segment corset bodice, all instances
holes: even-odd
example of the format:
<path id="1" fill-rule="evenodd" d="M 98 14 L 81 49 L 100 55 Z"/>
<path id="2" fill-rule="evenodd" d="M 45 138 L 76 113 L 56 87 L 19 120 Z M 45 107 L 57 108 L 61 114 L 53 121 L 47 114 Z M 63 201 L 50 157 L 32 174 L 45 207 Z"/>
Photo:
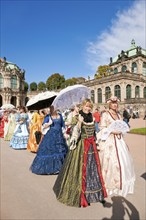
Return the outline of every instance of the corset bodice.
<path id="1" fill-rule="evenodd" d="M 94 136 L 95 131 L 95 127 L 94 122 L 91 124 L 92 123 L 88 124 L 90 123 L 86 124 L 83 124 L 81 130 L 81 139 L 89 138 L 90 137 Z"/>

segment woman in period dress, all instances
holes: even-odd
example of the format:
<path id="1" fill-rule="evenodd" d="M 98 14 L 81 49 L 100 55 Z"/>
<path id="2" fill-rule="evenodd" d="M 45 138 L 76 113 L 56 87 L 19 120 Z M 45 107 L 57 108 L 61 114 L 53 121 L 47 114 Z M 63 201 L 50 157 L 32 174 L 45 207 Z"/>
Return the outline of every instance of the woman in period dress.
<path id="1" fill-rule="evenodd" d="M 114 131 L 111 131 L 105 140 L 99 142 L 99 153 L 101 161 L 102 173 L 104 180 L 108 196 L 112 196 L 117 195 L 125 197 L 128 193 L 133 193 L 134 189 L 134 185 L 135 177 L 133 161 L 131 157 L 130 152 L 123 138 L 123 133 L 122 129 L 118 130 L 115 129 Z M 104 112 L 101 118 L 100 127 L 101 131 L 97 134 L 97 140 L 101 140 L 103 136 L 107 133 L 109 126 L 114 123 L 117 122 L 117 126 L 119 123 L 119 128 L 123 122 L 127 127 L 128 127 L 126 123 L 124 122 L 123 121 L 119 113 L 118 112 L 118 105 L 119 99 L 116 97 L 112 97 L 106 102 L 109 103 L 109 108 L 110 109 L 105 112 Z"/>
<path id="2" fill-rule="evenodd" d="M 6 129 L 8 121 L 8 111 L 5 110 L 2 115 L 0 119 L 0 138 L 4 138 L 6 131 Z"/>
<path id="3" fill-rule="evenodd" d="M 104 204 L 105 202 L 104 198 L 106 197 L 106 189 L 105 189 L 101 171 L 100 163 L 97 149 L 95 141 L 95 125 L 91 111 L 93 106 L 93 105 L 90 99 L 85 99 L 82 104 L 82 110 L 80 110 L 78 118 L 76 118 L 76 124 L 73 129 L 72 134 L 71 140 L 70 149 L 66 157 L 62 168 L 57 178 L 53 189 L 56 195 L 57 200 L 67 205 L 77 207 L 85 207 L 95 202 L 100 202 Z M 75 120 L 75 118 L 72 119 Z"/>
<path id="4" fill-rule="evenodd" d="M 12 109 L 10 112 L 9 116 L 8 117 L 8 125 L 7 126 L 8 128 L 5 135 L 4 140 L 6 141 L 10 141 L 14 133 L 14 132 L 16 125 L 16 118 L 17 110 L 16 109 Z"/>
<path id="5" fill-rule="evenodd" d="M 21 106 L 23 107 L 19 107 L 19 111 L 16 115 L 16 126 L 14 132 L 14 133 L 11 140 L 10 141 L 10 147 L 14 148 L 12 149 L 18 149 L 16 150 L 22 149 L 26 149 L 27 147 L 28 140 L 29 136 L 28 127 L 28 113 L 27 115 L 25 107 Z"/>
<path id="6" fill-rule="evenodd" d="M 31 166 L 30 169 L 33 173 L 40 175 L 51 174 L 55 174 L 59 173 L 60 170 L 64 161 L 64 159 L 68 150 L 68 145 L 67 147 L 66 141 L 63 135 L 62 128 L 64 127 L 64 123 L 62 115 L 56 111 L 54 111 L 54 107 L 52 105 L 50 108 L 50 117 L 49 121 L 45 121 L 44 125 L 46 129 L 49 125 L 50 126 L 49 130 L 47 132 L 44 136 L 39 146 L 36 157 L 35 157 Z"/>
<path id="7" fill-rule="evenodd" d="M 40 111 L 35 111 L 32 117 L 31 123 L 30 126 L 30 133 L 27 146 L 27 150 L 31 152 L 35 152 L 36 153 L 38 149 L 38 146 L 41 140 L 41 136 L 39 138 L 39 139 L 38 141 L 36 136 L 38 133 L 38 135 L 42 133 L 42 124 L 44 120 L 45 114 L 43 110 L 38 110 Z"/>

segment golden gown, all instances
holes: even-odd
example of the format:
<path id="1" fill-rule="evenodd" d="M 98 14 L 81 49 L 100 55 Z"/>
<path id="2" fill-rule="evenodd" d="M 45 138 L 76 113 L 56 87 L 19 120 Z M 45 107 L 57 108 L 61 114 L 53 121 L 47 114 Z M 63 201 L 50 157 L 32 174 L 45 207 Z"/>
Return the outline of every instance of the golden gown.
<path id="1" fill-rule="evenodd" d="M 36 139 L 35 133 L 36 131 L 40 131 L 41 133 L 42 129 L 42 125 L 44 118 L 45 117 L 39 114 L 40 113 L 35 112 L 32 119 L 32 125 L 30 127 L 30 133 L 28 142 L 27 146 L 27 150 L 33 152 L 37 152 L 38 148 L 38 145 Z"/>

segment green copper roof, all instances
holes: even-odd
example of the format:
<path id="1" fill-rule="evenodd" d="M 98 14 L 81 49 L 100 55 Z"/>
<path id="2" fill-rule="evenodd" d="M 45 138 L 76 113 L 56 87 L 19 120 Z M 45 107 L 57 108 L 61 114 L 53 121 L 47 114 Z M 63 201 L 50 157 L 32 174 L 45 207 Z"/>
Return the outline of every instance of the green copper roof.
<path id="1" fill-rule="evenodd" d="M 15 64 L 8 62 L 7 61 L 7 66 L 6 64 L 7 68 L 10 68 L 11 70 L 15 68 L 15 69 L 19 70 L 18 66 Z"/>
<path id="2" fill-rule="evenodd" d="M 146 50 L 139 47 L 137 47 L 136 43 L 135 45 L 135 41 L 136 40 L 132 39 L 131 43 L 131 47 L 127 50 L 122 52 L 124 52 L 124 55 L 128 56 L 126 57 L 131 57 L 137 55 L 137 51 L 138 49 L 142 52 L 140 53 L 146 56 Z M 114 59 L 113 57 L 112 63 L 117 61 L 119 57 L 117 55 Z"/>

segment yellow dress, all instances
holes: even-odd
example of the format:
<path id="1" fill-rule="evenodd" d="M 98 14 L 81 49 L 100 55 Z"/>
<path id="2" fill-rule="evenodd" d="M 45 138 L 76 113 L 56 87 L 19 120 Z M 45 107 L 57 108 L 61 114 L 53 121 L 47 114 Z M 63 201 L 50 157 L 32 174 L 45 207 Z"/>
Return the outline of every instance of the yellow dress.
<path id="1" fill-rule="evenodd" d="M 30 133 L 28 142 L 27 146 L 27 150 L 33 152 L 37 152 L 38 148 L 38 144 L 39 145 L 36 140 L 35 132 L 38 131 L 42 132 L 42 125 L 44 118 L 44 116 L 39 114 L 40 113 L 35 112 L 32 119 L 32 125 L 30 127 Z"/>

